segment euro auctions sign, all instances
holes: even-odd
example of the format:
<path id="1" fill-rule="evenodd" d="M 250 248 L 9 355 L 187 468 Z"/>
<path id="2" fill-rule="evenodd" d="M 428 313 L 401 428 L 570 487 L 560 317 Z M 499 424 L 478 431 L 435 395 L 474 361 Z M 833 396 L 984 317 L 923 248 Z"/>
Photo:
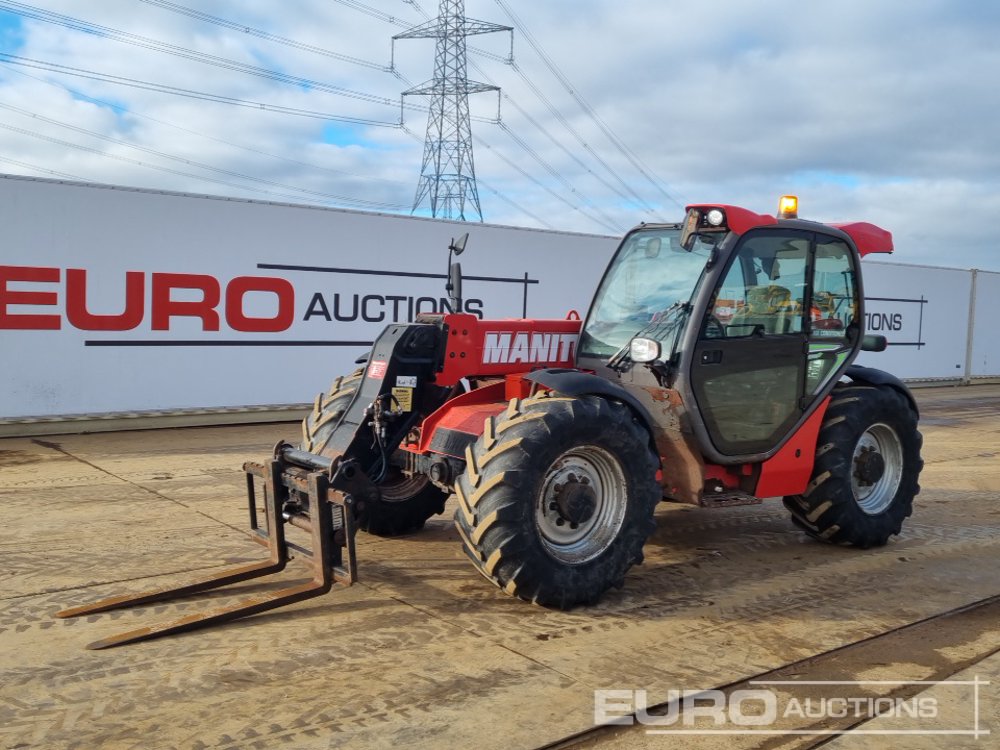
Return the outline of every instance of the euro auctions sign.
<path id="1" fill-rule="evenodd" d="M 122 287 L 120 313 L 94 313 L 95 301 L 88 302 L 88 271 L 80 268 L 67 269 L 27 266 L 0 266 L 0 328 L 11 330 L 60 330 L 65 325 L 84 331 L 131 331 L 146 323 L 152 331 L 169 331 L 175 318 L 193 318 L 200 321 L 202 331 L 219 331 L 223 323 L 233 331 L 258 333 L 287 331 L 292 327 L 295 315 L 295 290 L 291 283 L 284 278 L 240 276 L 223 283 L 213 276 L 201 274 L 155 273 L 125 271 Z M 266 297 L 266 301 L 257 300 L 257 306 L 272 306 L 272 314 L 249 314 L 247 297 Z M 105 307 L 108 300 L 99 300 L 96 306 Z M 44 312 L 16 312 L 20 310 L 52 310 Z M 150 302 L 147 310 L 147 285 L 150 290 Z"/>
<path id="2" fill-rule="evenodd" d="M 277 333 L 291 330 L 298 316 L 306 323 L 312 320 L 383 323 L 407 321 L 419 313 L 452 311 L 453 303 L 446 299 L 389 294 L 332 293 L 329 303 L 321 290 L 308 295 L 308 305 L 299 310 L 295 287 L 287 278 L 266 276 L 240 276 L 227 280 L 204 274 L 124 272 L 118 301 L 110 301 L 116 312 L 92 312 L 109 306 L 109 301 L 88 291 L 88 270 L 77 268 L 65 269 L 29 266 L 0 266 L 0 330 L 60 330 L 65 326 L 84 331 L 132 331 L 140 328 L 155 331 L 171 331 L 179 320 L 192 319 L 202 332 Z M 462 300 L 461 310 L 482 317 L 483 300 L 477 299 Z M 339 269 L 349 275 L 351 270 Z"/>
<path id="3" fill-rule="evenodd" d="M 420 313 L 453 312 L 445 287 L 450 239 L 468 231 L 461 311 L 482 318 L 523 317 L 564 318 L 571 309 L 584 310 L 618 239 L 358 212 L 71 183 L 0 175 L 0 346 L 5 364 L 0 392 L 0 421 L 66 415 L 296 404 L 310 401 L 337 376 L 351 372 L 387 323 L 413 321 Z"/>

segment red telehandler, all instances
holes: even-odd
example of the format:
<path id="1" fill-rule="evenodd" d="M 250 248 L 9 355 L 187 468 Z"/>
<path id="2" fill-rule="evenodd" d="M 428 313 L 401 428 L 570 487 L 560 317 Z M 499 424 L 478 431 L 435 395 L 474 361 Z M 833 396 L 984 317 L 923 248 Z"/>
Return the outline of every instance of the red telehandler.
<path id="1" fill-rule="evenodd" d="M 911 513 L 922 465 L 917 405 L 904 383 L 888 373 L 852 364 L 860 351 L 884 351 L 885 337 L 866 335 L 860 261 L 866 254 L 892 252 L 891 233 L 867 223 L 825 224 L 797 219 L 797 200 L 785 197 L 775 218 L 730 205 L 689 205 L 683 224 L 643 224 L 626 234 L 601 280 L 585 320 L 481 320 L 469 314 L 420 315 L 415 322 L 386 327 L 359 371 L 336 380 L 303 421 L 301 445 L 279 444 L 268 462 L 246 464 L 251 529 L 271 553 L 269 560 L 176 588 L 113 598 L 58 613 L 71 616 L 162 600 L 283 570 L 293 550 L 312 562 L 313 581 L 209 612 L 111 637 L 89 645 L 97 649 L 243 617 L 324 593 L 334 584 L 356 581 L 355 531 L 391 536 L 417 530 L 455 494 L 455 521 L 465 552 L 480 573 L 509 594 L 545 606 L 565 608 L 594 602 L 640 561 L 661 499 L 710 507 L 758 503 L 761 498 L 781 497 L 797 527 L 819 540 L 865 548 L 884 545 Z M 286 524 L 309 532 L 309 549 L 286 538 Z M 454 297 L 460 298 L 461 270 L 449 260 Z M 264 507 L 266 523 L 258 523 L 258 503 Z"/>

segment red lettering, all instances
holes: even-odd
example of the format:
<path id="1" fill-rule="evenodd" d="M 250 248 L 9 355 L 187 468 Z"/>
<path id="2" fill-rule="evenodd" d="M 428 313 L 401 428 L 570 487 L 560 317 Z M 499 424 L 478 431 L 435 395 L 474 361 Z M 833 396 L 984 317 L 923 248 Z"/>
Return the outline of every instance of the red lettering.
<path id="1" fill-rule="evenodd" d="M 56 314 L 14 314 L 7 311 L 8 305 L 41 305 L 48 306 L 58 304 L 58 292 L 34 291 L 15 291 L 7 288 L 8 282 L 60 282 L 60 270 L 56 268 L 7 266 L 0 266 L 0 329 L 37 330 L 57 330 L 61 328 L 61 317 Z"/>
<path id="2" fill-rule="evenodd" d="M 88 311 L 86 302 L 87 292 L 87 271 L 82 269 L 66 269 L 66 316 L 69 323 L 78 329 L 92 331 L 123 331 L 135 329 L 142 321 L 144 314 L 144 294 L 145 288 L 143 272 L 126 272 L 125 310 L 119 315 L 103 314 L 93 314 Z"/>
<path id="3" fill-rule="evenodd" d="M 152 278 L 152 330 L 168 330 L 171 317 L 196 317 L 201 319 L 203 331 L 220 331 L 220 321 L 218 313 L 215 309 L 221 298 L 220 284 L 213 276 L 189 274 L 153 273 Z M 178 301 L 171 298 L 172 289 L 184 289 L 197 290 L 202 293 L 202 299 L 198 301 Z"/>
<path id="4" fill-rule="evenodd" d="M 254 277 L 243 276 L 232 279 L 226 290 L 226 321 L 233 330 L 244 332 L 278 332 L 288 330 L 294 321 L 294 289 L 291 283 L 284 279 L 269 277 Z M 273 318 L 246 316 L 243 307 L 243 298 L 247 292 L 266 292 L 275 294 L 278 299 L 278 310 Z"/>
<path id="5" fill-rule="evenodd" d="M 289 330 L 294 322 L 294 286 L 284 278 L 240 276 L 231 280 L 225 291 L 225 316 L 228 326 L 235 332 L 274 333 Z M 220 314 L 218 310 L 222 296 L 222 287 L 216 278 L 203 274 L 153 273 L 151 277 L 151 330 L 170 331 L 172 317 L 198 318 L 204 331 L 220 331 Z M 88 271 L 84 269 L 66 269 L 65 294 L 65 315 L 70 326 L 85 331 L 132 331 L 144 322 L 146 311 L 145 297 L 146 287 L 145 272 L 126 271 L 124 306 L 121 313 L 92 313 L 88 307 Z M 0 329 L 43 330 L 59 330 L 62 326 L 61 314 L 15 313 L 8 309 L 14 306 L 58 306 L 59 291 L 24 290 L 8 288 L 11 282 L 44 283 L 60 283 L 63 270 L 56 268 L 0 265 Z M 251 293 L 275 295 L 278 308 L 273 315 L 256 316 L 246 313 L 246 296 Z M 186 295 L 175 295 L 175 290 L 188 291 Z M 90 289 L 91 301 L 95 290 Z"/>

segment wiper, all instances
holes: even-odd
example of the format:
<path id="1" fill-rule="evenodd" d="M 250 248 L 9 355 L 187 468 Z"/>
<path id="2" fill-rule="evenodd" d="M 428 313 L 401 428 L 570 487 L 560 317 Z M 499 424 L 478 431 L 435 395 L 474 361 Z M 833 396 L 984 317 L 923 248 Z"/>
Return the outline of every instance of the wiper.
<path id="1" fill-rule="evenodd" d="M 617 372 L 622 372 L 625 368 L 620 366 L 624 364 L 625 360 L 629 358 L 630 347 L 632 338 L 623 346 L 610 358 L 606 364 L 607 367 Z"/>
<path id="2" fill-rule="evenodd" d="M 633 335 L 629 339 L 607 362 L 606 366 L 617 372 L 622 372 L 627 361 L 630 361 L 630 352 L 631 342 L 637 338 L 643 337 L 647 333 L 660 329 L 659 334 L 656 338 L 662 338 L 676 323 L 681 317 L 676 312 L 687 312 L 690 306 L 687 302 L 677 301 L 663 311 L 662 316 L 647 324 Z"/>

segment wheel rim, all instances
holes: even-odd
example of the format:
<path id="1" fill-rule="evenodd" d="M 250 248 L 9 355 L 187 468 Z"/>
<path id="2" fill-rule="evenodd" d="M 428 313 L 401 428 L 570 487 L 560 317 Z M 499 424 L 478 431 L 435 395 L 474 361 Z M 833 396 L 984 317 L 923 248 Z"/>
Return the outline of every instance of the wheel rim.
<path id="1" fill-rule="evenodd" d="M 398 471 L 393 471 L 385 481 L 378 485 L 382 500 L 393 503 L 405 501 L 411 498 L 425 488 L 429 481 L 426 475 L 416 474 L 408 476 Z"/>
<path id="2" fill-rule="evenodd" d="M 851 479 L 854 496 L 860 508 L 869 515 L 875 515 L 884 511 L 892 504 L 902 479 L 903 469 L 903 449 L 897 433 L 888 425 L 880 423 L 869 427 L 859 440 L 854 450 Z"/>
<path id="3" fill-rule="evenodd" d="M 568 564 L 582 564 L 602 554 L 616 539 L 624 521 L 628 498 L 625 475 L 617 459 L 607 451 L 597 446 L 587 445 L 574 448 L 558 457 L 549 468 L 535 503 L 535 521 L 543 546 L 555 558 Z"/>

